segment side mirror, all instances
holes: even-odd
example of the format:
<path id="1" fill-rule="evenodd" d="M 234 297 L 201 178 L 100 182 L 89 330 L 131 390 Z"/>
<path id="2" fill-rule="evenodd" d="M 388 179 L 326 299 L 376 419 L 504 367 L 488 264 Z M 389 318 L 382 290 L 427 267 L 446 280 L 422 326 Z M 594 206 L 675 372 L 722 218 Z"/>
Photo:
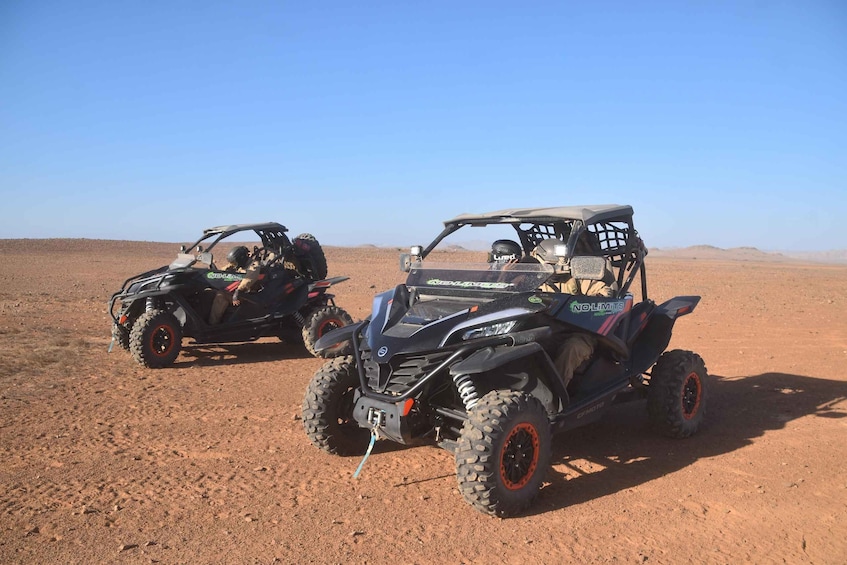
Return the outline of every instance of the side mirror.
<path id="1" fill-rule="evenodd" d="M 399 261 L 400 271 L 408 273 L 411 269 L 411 257 L 409 253 L 402 253 L 399 257 Z"/>
<path id="2" fill-rule="evenodd" d="M 576 279 L 587 280 L 603 280 L 606 270 L 606 262 L 604 258 L 595 256 L 573 256 L 570 261 L 570 269 L 572 277 Z"/>

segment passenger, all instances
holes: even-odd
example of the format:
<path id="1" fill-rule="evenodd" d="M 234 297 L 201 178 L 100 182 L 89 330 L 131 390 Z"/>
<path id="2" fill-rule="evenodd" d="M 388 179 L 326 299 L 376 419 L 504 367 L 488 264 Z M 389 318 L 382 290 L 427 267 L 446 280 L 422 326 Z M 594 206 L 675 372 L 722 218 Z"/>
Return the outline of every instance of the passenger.
<path id="1" fill-rule="evenodd" d="M 583 363 L 592 357 L 597 345 L 597 339 L 594 334 L 575 332 L 568 335 L 558 347 L 555 364 L 566 388 L 573 377 L 575 370 Z M 607 258 L 607 267 L 601 280 L 579 279 L 571 277 L 560 283 L 553 282 L 546 284 L 540 289 L 544 292 L 560 292 L 574 295 L 592 297 L 616 297 L 618 286 Z M 548 239 L 541 242 L 533 251 L 531 255 L 543 263 L 555 264 L 559 261 L 554 252 L 555 245 L 563 245 L 560 239 Z M 592 249 L 585 235 L 578 239 L 573 255 L 597 255 L 596 251 Z"/>

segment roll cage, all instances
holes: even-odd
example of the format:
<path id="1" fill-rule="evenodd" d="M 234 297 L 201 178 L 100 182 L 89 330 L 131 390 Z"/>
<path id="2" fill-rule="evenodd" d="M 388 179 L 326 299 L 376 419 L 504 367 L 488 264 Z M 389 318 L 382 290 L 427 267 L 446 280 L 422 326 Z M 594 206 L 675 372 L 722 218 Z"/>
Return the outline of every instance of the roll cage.
<path id="1" fill-rule="evenodd" d="M 628 292 L 637 274 L 640 274 L 642 300 L 648 299 L 644 260 L 647 250 L 634 227 L 632 219 L 633 211 L 629 205 L 590 205 L 568 207 L 511 209 L 479 214 L 463 214 L 444 222 L 444 229 L 434 240 L 421 251 L 420 258 L 424 258 L 446 237 L 466 226 L 479 227 L 490 225 L 511 225 L 514 229 L 525 254 L 529 254 L 541 241 L 550 238 L 561 239 L 567 245 L 567 257 L 574 257 L 577 241 L 581 238 L 590 245 L 592 255 L 605 257 L 611 263 L 619 288 L 617 297 L 622 297 Z"/>
<path id="2" fill-rule="evenodd" d="M 200 238 L 192 244 L 187 246 L 182 246 L 182 251 L 196 249 L 198 253 L 209 251 L 222 240 L 236 233 L 244 231 L 253 231 L 261 240 L 265 249 L 279 255 L 283 255 L 291 246 L 291 242 L 285 234 L 288 230 L 285 226 L 275 222 L 252 224 L 240 224 L 215 227 L 204 229 Z M 212 240 L 204 249 L 200 244 L 208 240 Z"/>

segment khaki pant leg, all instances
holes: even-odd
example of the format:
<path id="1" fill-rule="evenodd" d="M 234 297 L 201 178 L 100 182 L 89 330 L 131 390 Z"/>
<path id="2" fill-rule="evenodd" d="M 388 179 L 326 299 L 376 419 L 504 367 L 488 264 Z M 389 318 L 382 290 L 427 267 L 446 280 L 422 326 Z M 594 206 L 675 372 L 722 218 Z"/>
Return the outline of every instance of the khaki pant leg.
<path id="1" fill-rule="evenodd" d="M 584 334 L 574 334 L 565 339 L 560 347 L 559 352 L 555 360 L 555 364 L 562 378 L 564 385 L 567 386 L 572 378 L 575 370 L 584 362 L 590 358 L 593 353 L 596 343 L 596 339 L 592 336 Z"/>
<path id="2" fill-rule="evenodd" d="M 210 325 L 219 324 L 230 302 L 229 293 L 217 292 L 213 300 L 210 310 L 209 320 L 208 321 Z"/>

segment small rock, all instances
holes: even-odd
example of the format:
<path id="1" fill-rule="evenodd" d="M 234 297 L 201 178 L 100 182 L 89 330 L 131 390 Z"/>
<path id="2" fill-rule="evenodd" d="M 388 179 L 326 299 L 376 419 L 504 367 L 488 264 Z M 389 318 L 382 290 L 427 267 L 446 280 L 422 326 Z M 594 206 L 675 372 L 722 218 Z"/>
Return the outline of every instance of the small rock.
<path id="1" fill-rule="evenodd" d="M 267 471 L 267 467 L 264 466 L 260 466 L 253 469 L 256 472 L 262 472 Z"/>
<path id="2" fill-rule="evenodd" d="M 136 548 L 139 546 L 136 544 L 124 544 L 119 547 L 119 551 L 123 552 L 132 549 Z"/>
<path id="3" fill-rule="evenodd" d="M 363 531 L 356 530 L 351 533 L 352 534 L 350 535 L 354 537 L 364 535 L 365 532 Z"/>

